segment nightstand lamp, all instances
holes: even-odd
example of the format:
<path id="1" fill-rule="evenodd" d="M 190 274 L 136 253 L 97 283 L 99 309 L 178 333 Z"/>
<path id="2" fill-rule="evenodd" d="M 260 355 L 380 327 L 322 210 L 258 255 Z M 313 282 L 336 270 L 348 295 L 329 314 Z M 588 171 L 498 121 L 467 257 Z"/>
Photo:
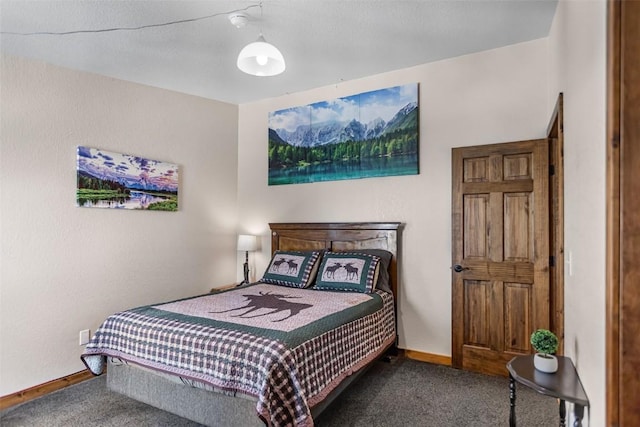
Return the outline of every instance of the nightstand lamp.
<path id="1" fill-rule="evenodd" d="M 242 235 L 238 235 L 237 246 L 237 251 L 245 251 L 244 274 L 244 280 L 239 285 L 249 284 L 249 276 L 248 253 L 250 251 L 257 251 L 257 236 L 251 235 Z"/>

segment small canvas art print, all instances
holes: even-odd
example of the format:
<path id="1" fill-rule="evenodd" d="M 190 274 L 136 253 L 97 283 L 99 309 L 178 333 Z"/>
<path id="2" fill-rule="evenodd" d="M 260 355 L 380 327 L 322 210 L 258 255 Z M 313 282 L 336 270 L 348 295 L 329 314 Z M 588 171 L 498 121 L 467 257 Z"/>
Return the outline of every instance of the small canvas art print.
<path id="1" fill-rule="evenodd" d="M 77 151 L 77 206 L 84 207 L 171 211 L 178 211 L 178 165 L 144 158 L 131 155 L 109 152 L 101 149 L 78 146 Z"/>

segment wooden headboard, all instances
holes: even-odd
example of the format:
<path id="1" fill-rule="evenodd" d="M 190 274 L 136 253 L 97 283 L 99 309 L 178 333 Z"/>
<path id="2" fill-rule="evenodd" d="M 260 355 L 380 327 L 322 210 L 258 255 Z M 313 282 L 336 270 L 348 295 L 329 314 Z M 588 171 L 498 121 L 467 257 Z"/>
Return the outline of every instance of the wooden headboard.
<path id="1" fill-rule="evenodd" d="M 390 266 L 390 281 L 393 294 L 397 302 L 397 294 L 399 279 L 399 269 L 401 254 L 401 233 L 403 224 L 399 222 L 367 222 L 365 223 L 270 223 L 272 255 L 276 250 L 317 250 L 321 249 L 339 251 L 363 249 L 385 249 L 393 254 Z"/>

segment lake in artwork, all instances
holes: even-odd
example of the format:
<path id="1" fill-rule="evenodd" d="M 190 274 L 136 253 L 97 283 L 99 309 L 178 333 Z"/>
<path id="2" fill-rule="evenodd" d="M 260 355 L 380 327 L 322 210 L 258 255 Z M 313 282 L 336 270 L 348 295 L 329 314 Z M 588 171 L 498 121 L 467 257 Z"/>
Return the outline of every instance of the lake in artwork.
<path id="1" fill-rule="evenodd" d="M 388 176 L 397 175 L 413 175 L 418 173 L 417 163 L 418 165 L 417 153 L 398 156 L 379 157 L 357 161 L 351 160 L 312 164 L 306 166 L 281 168 L 269 172 L 269 184 L 274 185 L 315 182 Z"/>
<path id="2" fill-rule="evenodd" d="M 94 148 L 79 146 L 77 150 L 77 185 L 76 198 L 78 206 L 103 208 L 149 210 L 178 211 L 178 165 L 141 157 L 111 152 Z"/>
<path id="3" fill-rule="evenodd" d="M 277 185 L 401 175 L 419 174 L 418 159 L 418 119 L 419 115 L 418 98 L 418 83 L 413 83 L 359 94 L 347 97 L 276 111 L 269 114 L 269 185 Z"/>

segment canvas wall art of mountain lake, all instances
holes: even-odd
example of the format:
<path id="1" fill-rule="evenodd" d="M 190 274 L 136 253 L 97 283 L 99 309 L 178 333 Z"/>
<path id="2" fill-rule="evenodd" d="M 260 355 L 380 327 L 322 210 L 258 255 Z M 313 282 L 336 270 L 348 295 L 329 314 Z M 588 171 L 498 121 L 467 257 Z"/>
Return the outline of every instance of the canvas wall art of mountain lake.
<path id="1" fill-rule="evenodd" d="M 147 210 L 178 211 L 178 165 L 131 155 L 116 153 L 94 148 L 77 146 L 77 206 L 84 207 Z"/>
<path id="2" fill-rule="evenodd" d="M 357 94 L 341 98 L 276 111 L 269 113 L 268 148 L 268 185 L 277 185 L 401 175 L 419 174 L 419 123 L 418 84 L 414 83 Z"/>

